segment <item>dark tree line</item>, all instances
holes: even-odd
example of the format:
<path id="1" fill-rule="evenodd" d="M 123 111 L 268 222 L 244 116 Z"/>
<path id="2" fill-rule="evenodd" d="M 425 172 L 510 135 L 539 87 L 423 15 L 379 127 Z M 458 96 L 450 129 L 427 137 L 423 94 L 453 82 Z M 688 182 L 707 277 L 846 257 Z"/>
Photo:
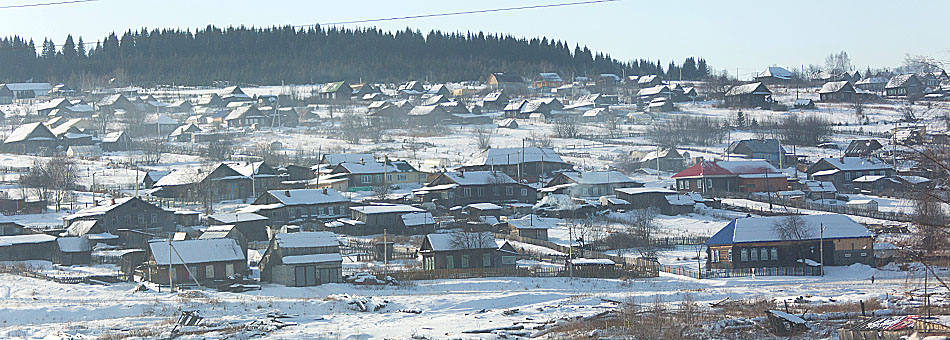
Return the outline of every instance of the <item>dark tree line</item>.
<path id="1" fill-rule="evenodd" d="M 703 59 L 688 58 L 681 66 L 672 62 L 665 72 L 661 63 L 644 60 L 621 62 L 606 54 L 576 45 L 572 48 L 567 42 L 537 38 L 528 39 L 481 33 L 443 33 L 435 30 L 426 34 L 408 29 L 391 33 L 374 28 L 345 29 L 333 27 L 325 28 L 318 25 L 307 29 L 288 27 L 258 28 L 236 27 L 220 28 L 211 26 L 195 31 L 172 29 L 127 31 L 120 36 L 114 33 L 95 43 L 84 44 L 81 36 L 76 42 L 70 34 L 60 48 L 51 40 L 44 40 L 37 54 L 35 43 L 19 37 L 0 39 L 0 82 L 13 82 L 31 79 L 82 85 L 100 83 L 112 79 L 119 84 L 173 84 L 205 85 L 217 81 L 265 84 L 326 82 L 342 79 L 353 81 L 399 82 L 409 80 L 452 81 L 483 79 L 491 72 L 501 71 L 526 75 L 542 72 L 560 72 L 564 77 L 608 73 L 623 75 L 662 74 L 674 79 L 691 79 L 700 79 L 710 72 Z"/>

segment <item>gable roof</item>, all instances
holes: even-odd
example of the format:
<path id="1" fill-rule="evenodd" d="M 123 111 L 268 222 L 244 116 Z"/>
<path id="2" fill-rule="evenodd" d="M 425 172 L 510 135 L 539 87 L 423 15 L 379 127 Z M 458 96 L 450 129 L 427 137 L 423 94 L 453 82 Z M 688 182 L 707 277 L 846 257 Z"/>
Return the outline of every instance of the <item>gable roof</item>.
<path id="1" fill-rule="evenodd" d="M 40 122 L 36 122 L 22 125 L 13 130 L 11 134 L 7 138 L 3 143 L 11 143 L 27 141 L 52 141 L 57 139 L 50 129 Z"/>
<path id="2" fill-rule="evenodd" d="M 151 205 L 151 204 L 135 197 L 125 197 L 123 198 L 115 199 L 113 204 L 111 201 L 105 201 L 96 206 L 83 209 L 64 217 L 65 220 L 70 220 L 78 218 L 102 215 L 109 212 L 134 200 L 139 201 L 147 205 Z"/>
<path id="3" fill-rule="evenodd" d="M 492 73 L 497 82 L 502 83 L 502 82 L 515 83 L 520 83 L 524 82 L 523 78 L 519 75 L 511 74 L 501 72 Z"/>
<path id="4" fill-rule="evenodd" d="M 763 160 L 741 160 L 739 161 L 704 161 L 696 164 L 672 176 L 674 178 L 708 176 L 727 176 L 749 174 L 774 173 L 783 176 L 774 166 Z"/>
<path id="5" fill-rule="evenodd" d="M 902 75 L 897 75 L 893 77 L 889 80 L 885 86 L 885 88 L 894 88 L 903 87 L 909 84 L 906 83 L 913 81 L 912 79 L 920 83 L 920 82 L 916 75 L 912 74 L 900 74 Z"/>
<path id="6" fill-rule="evenodd" d="M 169 257 L 170 250 L 168 241 L 155 241 L 148 244 L 153 258 L 155 259 L 157 265 L 169 265 L 194 264 L 229 261 L 241 261 L 246 259 L 243 249 L 238 245 L 236 240 L 228 238 L 221 238 L 217 239 L 202 239 L 175 241 L 171 241 L 171 256 Z"/>
<path id="7" fill-rule="evenodd" d="M 507 165 L 518 164 L 522 162 L 534 162 L 567 163 L 551 148 L 536 147 L 516 148 L 492 148 L 482 152 L 464 165 L 466 166 L 489 165 Z"/>
<path id="8" fill-rule="evenodd" d="M 760 95 L 761 94 L 773 94 L 764 84 L 759 82 L 747 84 L 734 86 L 728 90 L 725 94 L 725 96 L 747 95 L 752 94 Z"/>
<path id="9" fill-rule="evenodd" d="M 212 219 L 225 224 L 231 224 L 243 222 L 268 220 L 268 218 L 264 216 L 258 214 L 252 213 L 241 212 L 239 213 L 221 213 L 208 216 L 209 219 Z"/>
<path id="10" fill-rule="evenodd" d="M 787 217 L 749 217 L 734 220 L 721 229 L 707 241 L 706 245 L 725 245 L 741 243 L 782 241 L 780 234 L 775 230 L 774 225 L 782 222 Z M 830 239 L 871 237 L 870 230 L 845 215 L 835 214 L 799 215 L 805 223 L 804 227 L 806 231 L 806 240 L 815 240 L 821 238 Z M 823 225 L 825 229 L 822 236 L 819 230 Z"/>
<path id="11" fill-rule="evenodd" d="M 434 251 L 448 251 L 470 249 L 499 249 L 506 241 L 502 240 L 495 240 L 494 235 L 490 232 L 469 233 L 465 232 L 459 232 L 455 233 L 447 233 L 427 234 L 422 249 Z"/>
<path id="12" fill-rule="evenodd" d="M 580 184 L 594 185 L 601 184 L 635 182 L 640 183 L 618 171 L 593 171 L 571 172 L 562 172 L 558 174 L 566 177 L 573 182 Z"/>
<path id="13" fill-rule="evenodd" d="M 883 145 L 875 139 L 857 139 L 850 142 L 845 151 L 845 156 L 866 155 L 883 148 Z"/>
<path id="14" fill-rule="evenodd" d="M 772 66 L 761 72 L 757 74 L 756 78 L 774 78 L 787 80 L 792 78 L 794 76 L 793 73 L 782 67 Z"/>
<path id="15" fill-rule="evenodd" d="M 777 139 L 766 139 L 762 140 L 756 139 L 748 139 L 731 143 L 727 149 L 728 153 L 736 153 L 736 149 L 742 147 L 747 147 L 751 153 L 780 153 L 785 154 L 786 152 Z"/>
<path id="16" fill-rule="evenodd" d="M 823 85 L 819 91 L 820 94 L 824 94 L 842 92 L 849 92 L 853 93 L 856 91 L 849 81 L 836 81 L 834 82 L 828 82 Z"/>
<path id="17" fill-rule="evenodd" d="M 285 205 L 298 205 L 321 204 L 343 202 L 350 201 L 337 190 L 327 188 L 324 193 L 324 189 L 306 189 L 284 190 L 273 190 L 267 191 L 267 194 L 275 198 L 281 203 Z"/>
<path id="18" fill-rule="evenodd" d="M 822 158 L 819 162 L 823 161 L 826 162 L 834 168 L 843 171 L 881 170 L 892 169 L 891 166 L 882 160 L 875 158 L 868 159 L 861 157 L 843 157 L 839 158 Z"/>
<path id="19" fill-rule="evenodd" d="M 279 233 L 274 236 L 277 244 L 279 248 L 306 248 L 339 246 L 340 242 L 338 238 L 334 233 L 326 231 L 319 231 L 317 232 L 305 232 L 283 233 Z"/>
<path id="20" fill-rule="evenodd" d="M 370 162 L 375 161 L 375 157 L 371 154 L 365 153 L 351 153 L 335 154 L 332 153 L 328 154 L 324 154 L 322 158 L 327 164 L 336 165 L 342 163 L 349 163 Z"/>
<path id="21" fill-rule="evenodd" d="M 442 176 L 459 185 L 475 185 L 498 184 L 511 184 L 517 182 L 503 172 L 481 171 L 463 171 L 461 172 L 446 172 L 441 174 Z"/>
<path id="22" fill-rule="evenodd" d="M 321 88 L 319 92 L 322 93 L 333 93 L 343 90 L 345 94 L 352 94 L 352 87 L 347 84 L 346 81 L 338 81 L 324 84 Z M 345 84 L 348 89 L 343 89 Z"/>

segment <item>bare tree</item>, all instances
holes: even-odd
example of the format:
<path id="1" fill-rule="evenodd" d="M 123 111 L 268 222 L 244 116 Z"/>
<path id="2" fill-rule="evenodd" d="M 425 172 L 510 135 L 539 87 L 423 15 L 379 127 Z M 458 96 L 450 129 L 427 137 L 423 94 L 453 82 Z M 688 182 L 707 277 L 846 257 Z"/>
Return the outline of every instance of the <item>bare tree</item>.
<path id="1" fill-rule="evenodd" d="M 491 140 L 495 132 L 487 129 L 476 128 L 473 132 L 474 142 L 475 146 L 480 150 L 487 150 L 491 148 Z"/>
<path id="2" fill-rule="evenodd" d="M 374 186 L 372 187 L 373 197 L 379 200 L 384 200 L 388 198 L 388 195 L 392 189 L 393 188 L 389 185 L 385 184 L 381 184 L 381 185 Z"/>
<path id="3" fill-rule="evenodd" d="M 800 244 L 803 241 L 813 238 L 812 231 L 808 223 L 800 215 L 791 215 L 780 219 L 773 223 L 772 227 L 774 232 L 778 235 L 781 240 L 786 241 L 791 241 L 797 244 L 791 248 L 796 255 L 797 259 L 801 262 L 804 267 L 805 263 L 804 253 Z"/>
<path id="4" fill-rule="evenodd" d="M 825 61 L 826 67 L 834 76 L 839 76 L 851 69 L 851 60 L 846 51 L 842 51 L 838 53 L 833 53 L 827 56 Z"/>
<path id="5" fill-rule="evenodd" d="M 555 137 L 560 138 L 576 138 L 580 135 L 579 126 L 577 119 L 572 116 L 567 117 L 562 117 L 555 120 L 553 129 Z"/>
<path id="6" fill-rule="evenodd" d="M 451 247 L 458 249 L 472 249 L 495 248 L 497 247 L 494 236 L 489 232 L 453 232 L 450 238 Z"/>
<path id="7" fill-rule="evenodd" d="M 543 147 L 541 148 L 551 147 L 553 144 L 550 136 L 539 132 L 533 131 L 528 136 L 527 140 L 530 145 L 534 147 Z"/>
<path id="8" fill-rule="evenodd" d="M 906 104 L 899 107 L 898 111 L 901 115 L 901 121 L 905 122 L 914 123 L 918 122 L 920 119 L 919 115 L 917 111 L 912 104 Z"/>
<path id="9" fill-rule="evenodd" d="M 61 204 L 75 197 L 72 192 L 77 188 L 78 176 L 78 168 L 72 160 L 65 157 L 56 157 L 45 161 L 36 161 L 30 169 L 28 173 L 20 178 L 21 184 L 25 187 L 31 188 L 36 195 L 42 200 L 49 202 L 55 202 L 58 209 Z"/>

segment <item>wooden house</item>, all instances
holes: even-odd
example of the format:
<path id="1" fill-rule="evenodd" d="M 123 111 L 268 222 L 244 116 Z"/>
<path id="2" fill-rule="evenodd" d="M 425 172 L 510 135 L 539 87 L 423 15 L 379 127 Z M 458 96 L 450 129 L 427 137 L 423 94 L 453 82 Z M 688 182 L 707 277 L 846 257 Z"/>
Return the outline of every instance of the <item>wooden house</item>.
<path id="1" fill-rule="evenodd" d="M 334 233 L 328 232 L 294 232 L 275 234 L 265 250 L 260 263 L 261 277 L 262 281 L 297 287 L 312 286 L 328 283 L 342 283 L 342 258 L 340 252 L 340 242 Z"/>
<path id="2" fill-rule="evenodd" d="M 757 74 L 754 78 L 756 82 L 760 82 L 769 84 L 773 84 L 786 83 L 794 78 L 794 74 L 783 67 L 773 66 Z"/>
<path id="3" fill-rule="evenodd" d="M 254 201 L 252 205 L 240 209 L 240 211 L 255 213 L 269 218 L 270 227 L 278 227 L 289 224 L 297 224 L 312 225 L 319 222 L 332 220 L 348 216 L 348 207 L 351 202 L 338 191 L 332 189 L 324 188 L 318 189 L 270 190 L 264 193 Z"/>
<path id="4" fill-rule="evenodd" d="M 535 77 L 534 84 L 534 89 L 550 89 L 559 87 L 565 84 L 564 80 L 562 78 L 559 74 L 555 73 L 540 73 Z"/>
<path id="5" fill-rule="evenodd" d="M 508 229 L 509 233 L 522 237 L 535 239 L 544 241 L 548 241 L 548 231 L 555 228 L 560 220 L 556 218 L 550 218 L 542 217 L 532 214 L 516 219 L 507 219 Z"/>
<path id="6" fill-rule="evenodd" d="M 64 226 L 69 229 L 73 224 L 85 221 L 97 221 L 101 232 L 121 236 L 120 230 L 135 230 L 159 236 L 175 231 L 175 220 L 174 213 L 145 201 L 137 197 L 125 197 L 123 198 L 99 201 L 95 206 L 83 209 L 64 217 Z M 128 244 L 130 240 L 120 240 L 124 244 Z"/>
<path id="7" fill-rule="evenodd" d="M 517 93 L 526 90 L 527 86 L 525 80 L 520 75 L 498 72 L 490 74 L 486 82 L 490 88 L 507 90 L 513 93 Z"/>
<path id="8" fill-rule="evenodd" d="M 503 172 L 512 178 L 523 182 L 534 183 L 546 178 L 552 177 L 556 172 L 573 169 L 573 165 L 566 162 L 551 148 L 541 147 L 529 147 L 523 148 L 515 147 L 513 148 L 491 148 L 482 152 L 463 164 L 460 169 L 466 171 L 492 171 Z"/>
<path id="9" fill-rule="evenodd" d="M 819 91 L 819 100 L 823 102 L 851 102 L 855 99 L 856 93 L 855 89 L 851 82 L 843 80 L 843 81 L 828 82 L 823 85 Z"/>
<path id="10" fill-rule="evenodd" d="M 788 186 L 786 175 L 764 160 L 741 160 L 737 161 L 704 161 L 696 164 L 672 176 L 676 181 L 676 189 L 682 192 L 718 193 L 733 192 L 774 192 L 787 190 Z"/>
<path id="11" fill-rule="evenodd" d="M 234 213 L 221 213 L 208 216 L 208 222 L 213 226 L 223 225 L 232 226 L 238 230 L 248 241 L 264 241 L 268 240 L 267 227 L 269 219 L 265 216 L 253 213 L 245 212 L 238 212 Z"/>
<path id="12" fill-rule="evenodd" d="M 835 214 L 821 214 L 816 215 L 769 217 L 750 217 L 735 219 L 722 228 L 707 241 L 707 268 L 745 268 L 818 266 L 822 263 L 827 266 L 845 266 L 857 263 L 873 264 L 873 236 L 868 229 L 845 215 Z M 799 237 L 783 237 L 780 228 L 790 223 L 798 223 L 797 228 L 803 231 Z M 824 256 L 823 262 L 821 256 L 822 252 Z"/>
<path id="13" fill-rule="evenodd" d="M 128 134 L 123 131 L 117 131 L 108 133 L 102 137 L 102 141 L 98 145 L 105 151 L 127 151 L 132 149 L 132 141 Z"/>
<path id="14" fill-rule="evenodd" d="M 59 251 L 56 237 L 44 234 L 23 234 L 25 235 L 4 236 L 0 236 L 0 261 L 13 261 L 42 260 L 53 261 Z"/>
<path id="15" fill-rule="evenodd" d="M 542 194 L 566 194 L 572 197 L 578 198 L 583 197 L 597 197 L 614 194 L 615 189 L 622 188 L 634 188 L 643 187 L 644 183 L 636 181 L 617 171 L 567 171 L 557 173 L 541 190 Z"/>
<path id="16" fill-rule="evenodd" d="M 496 241 L 491 232 L 471 233 L 456 232 L 458 233 L 432 234 L 427 234 L 419 251 L 423 260 L 423 270 L 459 269 L 480 268 L 511 268 L 516 266 L 518 252 L 505 240 Z"/>
<path id="17" fill-rule="evenodd" d="M 328 101 L 341 102 L 350 101 L 354 91 L 348 82 L 344 81 L 338 81 L 336 82 L 327 83 L 322 86 L 318 93 L 321 99 Z"/>
<path id="18" fill-rule="evenodd" d="M 265 120 L 266 116 L 255 106 L 242 106 L 233 110 L 223 119 L 227 127 L 235 128 L 236 127 L 249 127 L 260 126 Z"/>
<path id="19" fill-rule="evenodd" d="M 730 107 L 745 108 L 752 108 L 769 107 L 772 101 L 771 97 L 772 93 L 764 84 L 760 82 L 734 86 L 725 93 L 725 104 Z"/>
<path id="20" fill-rule="evenodd" d="M 48 152 L 56 147 L 60 142 L 47 126 L 40 122 L 36 122 L 22 125 L 13 130 L 9 136 L 5 139 L 3 144 L 6 150 L 17 153 L 25 154 L 26 153 L 39 153 Z"/>
<path id="21" fill-rule="evenodd" d="M 215 239 L 234 239 L 242 249 L 245 254 L 248 249 L 248 240 L 240 230 L 235 225 L 214 225 L 205 229 L 197 238 L 198 240 Z"/>
<path id="22" fill-rule="evenodd" d="M 788 154 L 779 141 L 775 139 L 748 139 L 734 142 L 727 147 L 727 153 L 731 155 L 736 155 L 743 156 L 748 159 L 761 159 L 766 161 L 774 166 L 783 168 L 789 165 Z"/>
<path id="23" fill-rule="evenodd" d="M 872 176 L 877 175 L 887 177 L 892 177 L 896 174 L 893 168 L 885 162 L 876 158 L 848 157 L 842 157 L 838 158 L 823 158 L 810 166 L 806 169 L 809 179 L 815 180 L 832 182 L 838 189 L 847 192 L 855 189 L 854 180 L 863 176 Z"/>
<path id="24" fill-rule="evenodd" d="M 915 74 L 903 74 L 892 77 L 887 83 L 884 88 L 885 95 L 889 97 L 917 97 L 922 96 L 925 88 L 923 84 Z"/>
<path id="25" fill-rule="evenodd" d="M 447 208 L 458 206 L 463 206 L 473 203 L 480 203 L 487 202 L 496 204 L 515 203 L 525 203 L 532 204 L 537 201 L 537 192 L 534 187 L 518 183 L 513 179 L 503 172 L 484 171 L 470 171 L 460 170 L 456 172 L 448 172 L 440 173 L 424 187 L 414 190 L 414 194 L 424 202 L 433 202 L 437 205 Z"/>
<path id="26" fill-rule="evenodd" d="M 318 183 L 320 187 L 333 187 L 341 191 L 352 190 L 370 191 L 373 187 L 406 184 L 420 184 L 425 182 L 426 174 L 417 170 L 406 161 L 398 161 L 386 160 L 387 163 L 378 162 L 370 158 L 357 162 L 346 162 L 340 163 L 333 167 L 328 176 L 321 178 L 322 184 Z M 341 180 L 343 185 L 334 185 L 337 180 Z"/>
<path id="27" fill-rule="evenodd" d="M 385 233 L 407 235 L 418 234 L 423 234 L 435 231 L 436 223 L 431 213 L 419 208 L 407 205 L 389 204 L 375 204 L 362 206 L 350 207 L 350 218 L 339 219 L 325 224 L 326 229 L 340 234 L 355 235 L 368 235 Z"/>
<path id="28" fill-rule="evenodd" d="M 92 246 L 87 235 L 86 237 L 60 237 L 56 239 L 56 241 L 58 248 L 58 252 L 54 258 L 54 262 L 66 266 L 85 264 L 89 264 L 93 261 L 91 260 Z"/>
<path id="29" fill-rule="evenodd" d="M 238 274 L 246 276 L 248 272 L 246 254 L 236 241 L 230 238 L 219 238 L 217 239 L 205 239 L 174 241 L 156 240 L 148 243 L 148 269 L 150 273 L 146 277 L 153 283 L 167 285 L 171 282 L 177 284 L 191 284 L 196 281 L 203 284 L 208 284 L 216 280 L 224 280 L 234 275 Z"/>

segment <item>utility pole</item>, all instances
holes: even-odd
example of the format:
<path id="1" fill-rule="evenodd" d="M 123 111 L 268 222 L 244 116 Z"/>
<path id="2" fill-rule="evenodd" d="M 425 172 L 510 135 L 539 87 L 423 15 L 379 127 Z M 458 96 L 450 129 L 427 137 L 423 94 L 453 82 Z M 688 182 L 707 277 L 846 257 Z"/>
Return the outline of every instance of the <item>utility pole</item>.
<path id="1" fill-rule="evenodd" d="M 821 276 L 824 276 L 824 260 L 823 249 L 824 251 L 823 236 L 824 228 L 823 224 L 824 223 L 820 224 L 820 246 L 821 266 L 820 270 Z"/>
<path id="2" fill-rule="evenodd" d="M 172 261 L 172 249 L 171 242 L 172 238 L 170 235 L 167 240 L 168 250 L 168 272 L 169 280 L 170 292 L 174 293 L 174 285 L 172 277 L 173 277 L 172 272 L 173 268 Z"/>

